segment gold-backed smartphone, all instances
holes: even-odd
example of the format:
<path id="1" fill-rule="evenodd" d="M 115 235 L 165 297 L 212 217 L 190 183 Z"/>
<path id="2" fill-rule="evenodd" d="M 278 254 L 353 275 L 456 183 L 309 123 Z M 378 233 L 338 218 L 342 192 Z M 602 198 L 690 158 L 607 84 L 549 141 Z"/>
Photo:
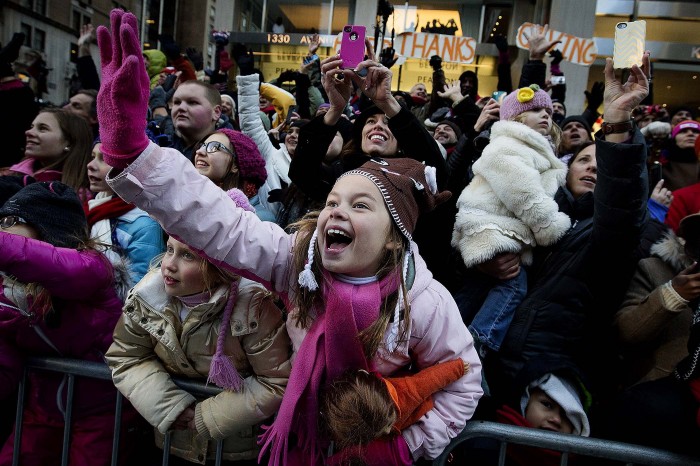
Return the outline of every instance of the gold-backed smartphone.
<path id="1" fill-rule="evenodd" d="M 645 49 L 646 21 L 642 20 L 630 22 L 621 22 L 616 24 L 615 33 L 613 59 L 613 65 L 615 69 L 626 69 L 630 68 L 635 64 L 641 67 L 643 54 Z"/>

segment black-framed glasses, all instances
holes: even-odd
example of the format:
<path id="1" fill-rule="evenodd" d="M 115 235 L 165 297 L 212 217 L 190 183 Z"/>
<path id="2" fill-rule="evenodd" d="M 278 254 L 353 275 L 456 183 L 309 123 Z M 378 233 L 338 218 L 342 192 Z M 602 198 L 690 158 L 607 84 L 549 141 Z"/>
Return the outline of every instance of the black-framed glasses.
<path id="1" fill-rule="evenodd" d="M 29 224 L 26 220 L 18 216 L 6 216 L 0 219 L 0 229 L 5 230 L 10 228 L 18 224 Z"/>
<path id="2" fill-rule="evenodd" d="M 216 141 L 212 141 L 208 142 L 202 142 L 197 150 L 204 148 L 206 153 L 210 154 L 218 151 L 222 151 L 227 153 L 236 158 L 235 152 L 227 148 L 223 143 Z"/>

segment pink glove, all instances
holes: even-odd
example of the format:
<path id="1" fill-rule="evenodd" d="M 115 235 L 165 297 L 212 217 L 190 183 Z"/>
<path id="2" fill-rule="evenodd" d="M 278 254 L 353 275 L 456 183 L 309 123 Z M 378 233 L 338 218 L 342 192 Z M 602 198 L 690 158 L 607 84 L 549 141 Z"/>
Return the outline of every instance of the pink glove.
<path id="1" fill-rule="evenodd" d="M 97 28 L 97 37 L 101 58 L 102 82 L 97 99 L 98 121 L 104 159 L 109 165 L 118 168 L 126 168 L 148 145 L 149 141 L 145 133 L 150 89 L 150 83 L 145 67 L 137 31 L 139 26 L 134 15 L 115 8 L 110 14 L 111 32 L 104 25 Z"/>

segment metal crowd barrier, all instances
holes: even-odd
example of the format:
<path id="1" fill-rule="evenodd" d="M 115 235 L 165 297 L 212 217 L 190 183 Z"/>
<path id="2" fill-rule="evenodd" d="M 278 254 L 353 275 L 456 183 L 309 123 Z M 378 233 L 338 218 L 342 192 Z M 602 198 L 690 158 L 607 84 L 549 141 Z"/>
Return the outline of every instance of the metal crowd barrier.
<path id="1" fill-rule="evenodd" d="M 67 400 L 61 462 L 61 466 L 67 466 L 69 462 L 69 448 L 71 437 L 71 424 L 75 377 L 86 377 L 107 380 L 111 380 L 111 374 L 106 364 L 67 358 L 29 358 L 26 364 L 25 371 L 18 390 L 18 400 L 16 413 L 14 447 L 12 466 L 21 466 L 19 455 L 21 440 L 23 409 L 27 385 L 27 377 L 30 371 L 49 371 L 67 374 Z M 209 397 L 216 395 L 221 392 L 220 388 L 192 380 L 173 377 L 173 381 L 181 388 L 196 396 Z M 115 466 L 119 464 L 119 450 L 123 396 L 117 391 L 115 407 L 115 419 L 112 448 L 111 465 Z M 165 435 L 163 450 L 162 465 L 169 466 L 169 452 L 171 441 L 171 431 Z M 216 450 L 215 465 L 220 466 L 222 461 L 223 441 L 216 441 Z"/>
<path id="2" fill-rule="evenodd" d="M 629 465 L 635 464 L 660 466 L 671 465 L 685 466 L 700 465 L 700 458 L 693 458 L 653 448 L 607 440 L 562 434 L 536 429 L 531 429 L 485 421 L 470 421 L 460 435 L 453 439 L 440 457 L 433 461 L 432 466 L 446 466 L 454 463 L 455 451 L 468 441 L 474 439 L 489 439 L 498 443 L 498 466 L 505 465 L 507 447 L 509 443 L 542 448 L 562 452 L 560 465 L 567 466 L 571 454 L 615 461 Z M 19 387 L 14 445 L 13 466 L 20 466 L 20 449 L 23 409 L 27 384 L 27 376 L 30 371 L 50 371 L 62 373 L 67 375 L 68 400 L 66 408 L 61 466 L 67 466 L 71 433 L 71 423 L 75 377 L 87 377 L 107 380 L 111 380 L 110 371 L 105 364 L 65 358 L 32 358 L 27 361 L 25 372 Z M 181 388 L 196 396 L 209 397 L 221 392 L 220 388 L 186 379 L 173 378 L 174 382 Z M 115 408 L 115 418 L 111 464 L 116 466 L 118 463 L 123 397 L 117 392 Z M 163 466 L 169 465 L 170 432 L 165 436 L 162 461 Z M 223 441 L 217 441 L 215 465 L 221 466 Z"/>
<path id="3" fill-rule="evenodd" d="M 486 421 L 469 421 L 460 435 L 454 438 L 440 457 L 433 461 L 433 466 L 443 466 L 454 464 L 455 450 L 468 441 L 474 439 L 489 439 L 498 442 L 498 466 L 504 466 L 508 443 L 542 448 L 562 452 L 560 466 L 568 465 L 571 453 L 580 457 L 596 458 L 615 461 L 627 465 L 670 465 L 685 466 L 700 465 L 700 458 L 694 458 L 654 448 L 608 440 L 570 435 L 543 430 L 508 425 Z"/>

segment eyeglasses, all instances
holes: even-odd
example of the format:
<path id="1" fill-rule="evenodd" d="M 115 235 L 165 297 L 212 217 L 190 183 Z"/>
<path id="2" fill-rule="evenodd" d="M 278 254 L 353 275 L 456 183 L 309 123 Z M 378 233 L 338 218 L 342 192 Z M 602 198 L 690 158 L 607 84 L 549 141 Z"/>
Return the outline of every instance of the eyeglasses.
<path id="1" fill-rule="evenodd" d="M 29 224 L 26 220 L 18 216 L 4 216 L 0 221 L 0 229 L 5 230 L 10 228 L 18 224 Z"/>
<path id="2" fill-rule="evenodd" d="M 206 153 L 210 154 L 219 151 L 223 151 L 227 153 L 236 158 L 235 152 L 229 149 L 223 144 L 217 141 L 212 141 L 208 142 L 202 142 L 197 150 L 204 148 Z"/>

